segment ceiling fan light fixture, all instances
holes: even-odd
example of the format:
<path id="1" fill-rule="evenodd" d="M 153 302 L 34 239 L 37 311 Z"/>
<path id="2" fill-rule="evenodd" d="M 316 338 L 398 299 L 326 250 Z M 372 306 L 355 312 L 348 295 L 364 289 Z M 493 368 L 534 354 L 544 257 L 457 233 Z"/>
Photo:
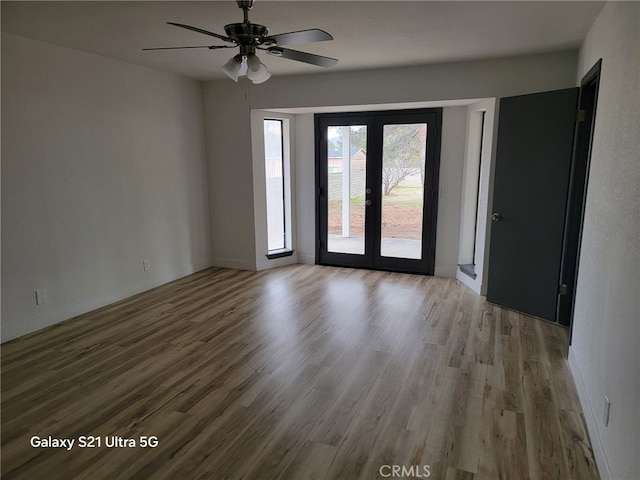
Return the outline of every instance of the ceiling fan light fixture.
<path id="1" fill-rule="evenodd" d="M 237 55 L 233 57 L 221 67 L 222 71 L 233 80 L 236 82 L 238 81 L 238 76 L 242 74 L 244 63 L 242 55 Z"/>
<path id="2" fill-rule="evenodd" d="M 263 73 L 258 76 L 259 75 L 257 75 L 252 78 L 252 76 L 248 75 L 247 75 L 250 80 L 251 80 L 253 84 L 260 84 L 265 82 L 269 79 L 271 78 L 271 73 L 265 68 Z"/>
<path id="3" fill-rule="evenodd" d="M 263 83 L 271 77 L 270 73 L 266 67 L 259 59 L 255 54 L 247 55 L 246 65 L 247 63 L 247 77 L 255 84 Z"/>

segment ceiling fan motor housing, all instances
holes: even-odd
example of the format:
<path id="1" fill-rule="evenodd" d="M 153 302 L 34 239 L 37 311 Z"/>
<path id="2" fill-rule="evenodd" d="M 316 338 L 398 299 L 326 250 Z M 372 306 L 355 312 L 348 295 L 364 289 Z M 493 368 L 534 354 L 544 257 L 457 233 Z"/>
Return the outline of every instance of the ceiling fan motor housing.
<path id="1" fill-rule="evenodd" d="M 254 1 L 255 0 L 236 0 L 236 2 L 239 8 L 244 9 L 251 9 L 253 5 Z"/>
<path id="2" fill-rule="evenodd" d="M 249 43 L 261 44 L 260 39 L 268 35 L 268 28 L 262 25 L 250 23 L 233 23 L 224 26 L 226 35 L 240 44 Z"/>

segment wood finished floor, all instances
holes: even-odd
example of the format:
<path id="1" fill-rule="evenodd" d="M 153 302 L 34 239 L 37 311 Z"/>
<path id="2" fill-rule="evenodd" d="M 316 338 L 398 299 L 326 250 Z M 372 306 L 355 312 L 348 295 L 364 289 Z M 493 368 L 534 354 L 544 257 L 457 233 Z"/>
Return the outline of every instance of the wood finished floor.
<path id="1" fill-rule="evenodd" d="M 427 464 L 432 479 L 599 479 L 571 374 L 565 361 L 567 330 L 489 304 L 455 280 L 359 270 L 297 265 L 258 273 L 213 268 L 2 345 L 2 479 L 240 479 L 358 479 L 384 478 L 395 464 L 425 476 Z M 103 437 L 116 435 L 137 439 L 142 435 L 159 437 L 157 448 L 106 448 Z M 72 450 L 31 448 L 31 436 L 77 439 Z M 82 449 L 77 446 L 80 435 L 102 436 L 102 448 Z"/>

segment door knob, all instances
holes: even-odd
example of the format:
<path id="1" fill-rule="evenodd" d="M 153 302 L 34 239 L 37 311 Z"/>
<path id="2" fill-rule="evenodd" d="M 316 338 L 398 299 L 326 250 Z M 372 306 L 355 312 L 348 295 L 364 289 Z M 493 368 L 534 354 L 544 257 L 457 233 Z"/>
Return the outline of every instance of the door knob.
<path id="1" fill-rule="evenodd" d="M 372 193 L 372 189 L 370 188 L 366 188 L 366 194 L 370 194 Z"/>
<path id="2" fill-rule="evenodd" d="M 371 200 L 366 200 L 365 203 L 366 206 L 371 206 L 372 202 Z"/>
<path id="3" fill-rule="evenodd" d="M 496 212 L 492 214 L 491 219 L 492 221 L 497 222 L 501 220 L 502 218 L 501 214 Z"/>

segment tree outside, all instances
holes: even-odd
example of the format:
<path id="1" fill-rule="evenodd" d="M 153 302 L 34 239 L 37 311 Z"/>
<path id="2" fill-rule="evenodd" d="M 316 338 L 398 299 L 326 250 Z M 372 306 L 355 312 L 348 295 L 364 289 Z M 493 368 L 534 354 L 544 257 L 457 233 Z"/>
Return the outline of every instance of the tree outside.
<path id="1" fill-rule="evenodd" d="M 426 124 L 401 124 L 399 125 L 385 125 L 383 135 L 383 165 L 382 172 L 383 194 L 388 195 L 407 178 L 418 173 L 423 185 L 424 177 L 426 142 Z"/>
<path id="2" fill-rule="evenodd" d="M 382 188 L 383 193 L 382 204 L 382 238 L 392 238 L 421 239 L 422 232 L 423 190 L 425 170 L 425 158 L 427 125 L 423 124 L 400 124 L 398 125 L 385 125 L 383 143 Z M 365 199 L 364 193 L 357 189 L 351 192 L 350 205 L 350 236 L 360 236 L 364 234 Z M 341 222 L 342 200 L 338 197 L 329 201 L 329 234 L 334 235 L 341 235 Z M 350 143 L 351 151 L 360 150 L 366 151 L 366 127 L 350 127 Z M 342 132 L 338 126 L 329 137 L 329 150 L 342 151 Z"/>
<path id="3" fill-rule="evenodd" d="M 384 125 L 383 138 L 383 166 L 382 179 L 384 196 L 388 195 L 407 178 L 413 175 L 420 174 L 421 184 L 424 184 L 424 177 L 426 145 L 427 124 L 415 124 Z M 350 143 L 352 149 L 361 149 L 366 152 L 367 131 L 365 126 L 350 128 Z M 342 149 L 342 135 L 340 127 L 336 127 L 329 139 L 329 150 L 338 150 Z"/>

